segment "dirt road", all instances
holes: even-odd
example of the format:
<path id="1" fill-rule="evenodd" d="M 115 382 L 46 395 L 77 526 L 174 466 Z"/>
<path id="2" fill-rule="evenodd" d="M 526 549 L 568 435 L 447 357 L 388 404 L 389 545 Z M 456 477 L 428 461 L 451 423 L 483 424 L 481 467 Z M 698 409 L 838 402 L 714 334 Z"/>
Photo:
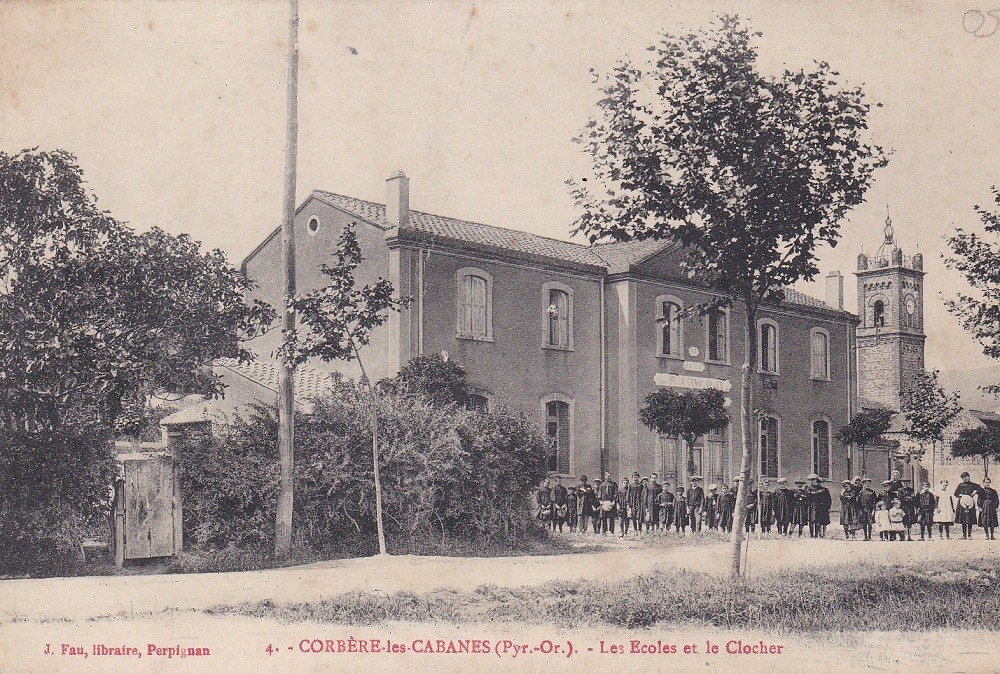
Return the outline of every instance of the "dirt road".
<path id="1" fill-rule="evenodd" d="M 532 556 L 503 558 L 395 557 L 338 560 L 291 568 L 252 572 L 38 579 L 0 581 L 0 621 L 82 620 L 111 617 L 135 617 L 167 610 L 196 610 L 247 601 L 300 602 L 311 601 L 352 590 L 424 592 L 440 588 L 473 589 L 481 585 L 520 586 L 559 580 L 625 578 L 659 568 L 684 568 L 723 575 L 728 569 L 729 549 L 726 543 L 687 546 L 672 544 L 639 546 L 634 544 L 616 545 L 608 551 L 551 556 Z M 750 574 L 764 573 L 783 568 L 861 562 L 888 565 L 945 557 L 956 559 L 1000 554 L 1000 543 L 994 541 L 962 540 L 900 543 L 796 539 L 752 541 L 748 557 Z"/>

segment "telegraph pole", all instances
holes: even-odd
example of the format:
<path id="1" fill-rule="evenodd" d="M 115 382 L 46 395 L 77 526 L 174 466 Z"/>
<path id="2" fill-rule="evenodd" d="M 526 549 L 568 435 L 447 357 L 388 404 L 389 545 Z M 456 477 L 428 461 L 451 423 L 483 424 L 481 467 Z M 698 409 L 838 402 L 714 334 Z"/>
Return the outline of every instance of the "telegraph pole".
<path id="1" fill-rule="evenodd" d="M 282 322 L 283 337 L 287 338 L 295 327 L 296 315 L 290 304 L 296 295 L 295 272 L 294 218 L 296 191 L 297 146 L 298 36 L 298 0 L 290 0 L 287 93 L 287 127 L 283 213 L 281 229 L 283 293 Z M 279 492 L 276 512 L 275 555 L 280 558 L 289 556 L 291 549 L 293 503 L 294 443 L 294 365 L 287 351 L 283 355 L 279 370 L 278 422 L 279 428 L 278 448 L 280 467 Z"/>

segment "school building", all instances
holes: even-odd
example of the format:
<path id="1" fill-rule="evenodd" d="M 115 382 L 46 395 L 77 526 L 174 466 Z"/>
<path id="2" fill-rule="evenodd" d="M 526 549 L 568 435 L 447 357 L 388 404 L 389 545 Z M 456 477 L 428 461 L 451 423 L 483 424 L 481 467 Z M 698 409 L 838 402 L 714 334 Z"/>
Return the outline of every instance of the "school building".
<path id="1" fill-rule="evenodd" d="M 674 484 L 687 479 L 686 455 L 681 440 L 656 435 L 637 420 L 646 396 L 660 387 L 683 389 L 717 388 L 726 394 L 734 421 L 727 430 L 703 438 L 695 448 L 696 471 L 709 482 L 731 481 L 739 469 L 741 450 L 738 421 L 744 326 L 740 304 L 703 316 L 680 317 L 684 309 L 712 298 L 705 289 L 687 279 L 679 264 L 684 253 L 671 243 L 652 241 L 583 245 L 412 210 L 408 178 L 399 171 L 387 180 L 385 205 L 322 191 L 313 192 L 295 212 L 296 281 L 299 294 L 326 285 L 319 265 L 330 262 L 343 227 L 353 224 L 365 259 L 356 276 L 360 285 L 384 276 L 413 303 L 376 332 L 364 356 L 374 377 L 390 376 L 415 355 L 445 353 L 464 368 L 475 389 L 472 405 L 504 404 L 533 416 L 551 440 L 550 471 L 566 476 L 660 472 L 661 479 Z M 903 257 L 887 224 L 886 243 L 872 259 L 858 256 L 859 313 L 843 308 L 843 276 L 834 271 L 826 279 L 823 301 L 789 289 L 782 304 L 763 309 L 755 327 L 762 347 L 752 374 L 756 394 L 757 466 L 763 476 L 797 478 L 815 472 L 836 480 L 860 470 L 856 458 L 832 436 L 864 404 L 891 404 L 910 368 L 923 367 L 922 259 Z M 281 235 L 277 229 L 244 260 L 243 269 L 258 285 L 256 297 L 281 307 Z M 276 329 L 253 344 L 261 360 L 271 359 L 280 335 Z M 356 365 L 314 363 L 311 367 L 357 375 Z"/>

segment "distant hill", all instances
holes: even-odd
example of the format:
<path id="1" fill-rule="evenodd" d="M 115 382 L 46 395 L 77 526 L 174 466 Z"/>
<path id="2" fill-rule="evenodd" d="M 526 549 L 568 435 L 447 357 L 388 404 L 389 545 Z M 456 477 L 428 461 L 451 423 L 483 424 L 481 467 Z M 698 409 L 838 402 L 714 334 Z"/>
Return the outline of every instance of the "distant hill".
<path id="1" fill-rule="evenodd" d="M 983 368 L 964 370 L 941 371 L 938 379 L 947 391 L 958 391 L 961 395 L 961 403 L 967 409 L 975 409 L 987 411 L 997 411 L 1000 407 L 1000 398 L 981 392 L 978 387 L 993 384 L 1000 384 L 1000 365 Z"/>

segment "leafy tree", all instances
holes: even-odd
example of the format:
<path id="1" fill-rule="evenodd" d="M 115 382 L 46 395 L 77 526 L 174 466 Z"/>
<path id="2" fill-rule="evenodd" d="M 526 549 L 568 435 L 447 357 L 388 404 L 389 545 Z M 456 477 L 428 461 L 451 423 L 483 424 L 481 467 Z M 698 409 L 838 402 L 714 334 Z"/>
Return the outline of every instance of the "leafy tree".
<path id="1" fill-rule="evenodd" d="M 839 74 L 824 62 L 809 70 L 787 70 L 779 75 L 759 73 L 753 36 L 736 16 L 722 16 L 714 28 L 683 35 L 665 34 L 651 49 L 651 63 L 620 62 L 610 73 L 597 79 L 602 96 L 599 109 L 580 138 L 593 162 L 593 180 L 569 181 L 577 204 L 584 211 L 577 228 L 591 240 L 669 239 L 681 243 L 687 256 L 682 264 L 690 277 L 718 294 L 715 300 L 697 307 L 702 314 L 720 305 L 735 304 L 743 310 L 745 343 L 740 414 L 743 442 L 738 509 L 743 507 L 750 478 L 754 404 L 751 369 L 758 356 L 756 321 L 760 307 L 781 302 L 788 285 L 817 276 L 817 246 L 837 243 L 842 217 L 862 201 L 874 171 L 887 163 L 882 149 L 864 142 L 869 106 L 860 89 L 839 86 Z M 742 529 L 734 526 L 732 563 L 734 577 L 739 575 Z"/>
<path id="2" fill-rule="evenodd" d="M 639 412 L 639 420 L 651 430 L 663 435 L 679 437 L 684 439 L 687 449 L 687 469 L 689 475 L 694 475 L 696 469 L 693 448 L 698 439 L 710 432 L 723 429 L 729 424 L 730 418 L 725 408 L 725 397 L 722 392 L 715 389 L 679 392 L 668 388 L 662 388 L 646 396 L 644 405 Z"/>
<path id="3" fill-rule="evenodd" d="M 379 381 L 380 388 L 400 394 L 411 394 L 420 396 L 437 406 L 456 405 L 461 407 L 465 405 L 469 391 L 469 387 L 464 369 L 453 360 L 447 360 L 439 354 L 427 356 L 419 356 L 410 360 L 395 377 Z"/>
<path id="4" fill-rule="evenodd" d="M 950 448 L 953 457 L 982 457 L 984 465 L 984 474 L 988 475 L 988 462 L 990 458 L 996 459 L 1000 458 L 1000 433 L 995 426 L 989 425 L 972 428 L 967 428 L 960 431 Z"/>
<path id="5" fill-rule="evenodd" d="M 963 327 L 982 345 L 984 354 L 994 359 L 1000 359 L 1000 243 L 997 239 L 1000 234 L 1000 212 L 975 205 L 975 209 L 985 227 L 985 236 L 959 228 L 946 240 L 954 255 L 946 260 L 946 264 L 964 275 L 975 294 L 960 293 L 956 299 L 946 302 L 949 311 L 960 318 Z M 993 186 L 994 203 L 1000 208 L 1000 190 Z M 1000 386 L 992 385 L 983 388 L 989 393 L 1000 394 Z"/>
<path id="6" fill-rule="evenodd" d="M 937 443 L 942 441 L 944 431 L 958 415 L 962 408 L 959 402 L 959 393 L 947 393 L 938 381 L 938 371 L 919 370 L 914 378 L 901 393 L 901 409 L 908 426 L 905 433 L 922 445 L 927 442 L 931 443 L 932 453 L 932 468 Z"/>
<path id="7" fill-rule="evenodd" d="M 387 554 L 384 529 L 379 461 L 379 438 L 376 391 L 369 378 L 361 354 L 362 348 L 369 344 L 372 332 L 387 321 L 390 313 L 408 305 L 409 298 L 395 299 L 393 286 L 388 280 L 380 278 L 373 284 L 356 289 L 354 273 L 362 261 L 362 253 L 352 226 L 348 225 L 341 233 L 335 253 L 333 266 L 321 265 L 321 271 L 330 281 L 327 286 L 295 298 L 290 304 L 300 315 L 306 331 L 286 330 L 282 356 L 289 365 L 300 364 L 312 356 L 327 361 L 357 361 L 361 371 L 361 381 L 367 392 L 370 402 L 371 435 L 377 533 L 380 555 Z"/>
<path id="8" fill-rule="evenodd" d="M 55 429 L 70 421 L 79 423 L 96 413 L 119 433 L 137 433 L 143 426 L 148 395 L 157 391 L 216 394 L 222 390 L 219 380 L 204 367 L 217 357 L 251 358 L 240 340 L 258 333 L 271 321 L 272 313 L 264 303 L 245 304 L 244 297 L 253 284 L 237 269 L 229 265 L 221 251 L 201 252 L 200 244 L 186 235 L 172 236 L 156 228 L 140 235 L 98 208 L 95 197 L 87 191 L 76 158 L 64 151 L 0 153 L 0 426 L 9 429 Z"/>
<path id="9" fill-rule="evenodd" d="M 867 466 L 865 448 L 880 438 L 888 429 L 895 412 L 881 407 L 863 408 L 854 416 L 849 423 L 838 430 L 835 435 L 836 439 L 847 445 L 856 445 L 860 448 L 862 457 L 861 474 L 866 475 Z"/>

